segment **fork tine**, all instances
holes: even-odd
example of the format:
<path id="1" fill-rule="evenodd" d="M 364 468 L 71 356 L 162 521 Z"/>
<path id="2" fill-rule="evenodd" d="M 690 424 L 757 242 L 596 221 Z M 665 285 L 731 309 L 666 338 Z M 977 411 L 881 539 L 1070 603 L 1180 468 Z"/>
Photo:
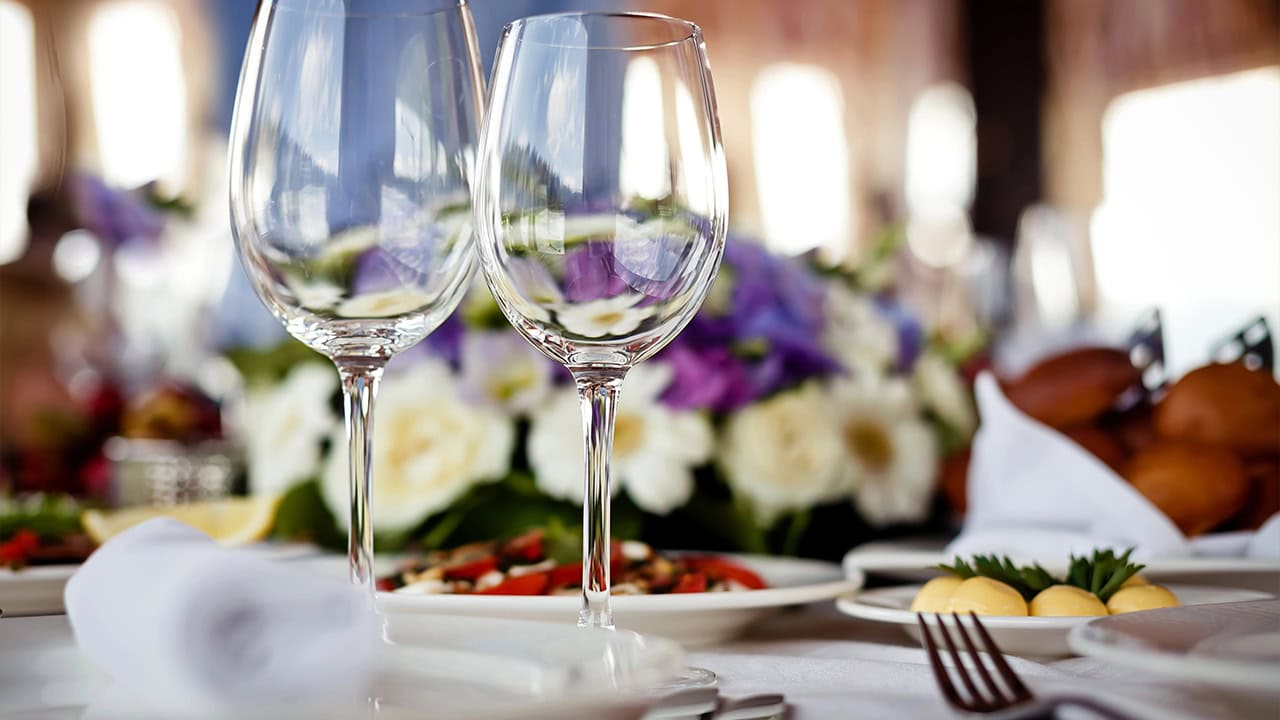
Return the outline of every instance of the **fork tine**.
<path id="1" fill-rule="evenodd" d="M 936 680 L 946 700 L 954 707 L 966 710 L 972 709 L 959 695 L 943 665 L 931 632 L 921 613 L 917 613 L 917 619 L 920 626 L 925 649 Z"/>
<path id="2" fill-rule="evenodd" d="M 975 667 L 985 686 L 996 699 L 998 703 L 1004 704 L 1008 702 L 1004 693 L 989 673 L 978 652 L 969 634 L 965 629 L 958 614 L 952 613 L 953 620 L 963 641 Z"/>
<path id="3" fill-rule="evenodd" d="M 1003 655 L 979 620 L 976 614 L 971 612 L 970 616 L 973 624 L 986 651 L 992 659 L 993 663 L 1008 687 L 1019 701 L 1032 699 L 1033 695 L 1008 664 Z"/>
<path id="4" fill-rule="evenodd" d="M 955 670 L 972 699 L 975 710 L 987 710 L 996 709 L 1003 699 L 999 690 L 994 692 L 994 700 L 989 699 L 981 693 L 973 681 L 964 665 L 950 632 L 947 628 L 942 615 L 935 614 L 936 623 L 955 666 Z M 988 676 L 980 662 L 975 662 L 979 670 L 984 677 Z M 956 620 L 959 633 L 967 640 L 963 629 Z M 988 677 L 988 688 L 991 686 Z"/>

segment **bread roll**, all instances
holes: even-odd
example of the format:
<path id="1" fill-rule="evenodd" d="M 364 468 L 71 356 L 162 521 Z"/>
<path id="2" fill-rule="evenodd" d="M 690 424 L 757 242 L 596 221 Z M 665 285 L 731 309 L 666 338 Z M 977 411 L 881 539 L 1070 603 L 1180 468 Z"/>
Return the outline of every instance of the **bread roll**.
<path id="1" fill-rule="evenodd" d="M 1250 485 L 1241 462 L 1235 454 L 1226 448 L 1201 444 L 1164 442 L 1150 447 L 1134 456 L 1128 464 L 1125 475 L 1135 488 L 1172 520 L 1185 535 L 1192 536 L 1209 531 L 1241 511 L 1249 494 Z"/>
<path id="2" fill-rule="evenodd" d="M 1106 432 L 1092 425 L 1081 425 L 1064 430 L 1064 434 L 1109 467 L 1119 473 L 1123 472 L 1127 457 L 1126 451 L 1116 439 Z"/>
<path id="3" fill-rule="evenodd" d="M 1245 465 L 1245 472 L 1250 484 L 1250 491 L 1243 510 L 1239 516 L 1232 522 L 1232 526 L 1241 529 L 1257 529 L 1267 520 L 1280 510 L 1280 457 L 1272 457 L 1248 461 Z"/>
<path id="4" fill-rule="evenodd" d="M 1030 368 L 1023 376 L 1005 384 L 1004 390 L 1010 401 L 1030 416 L 1051 427 L 1062 429 L 1091 422 L 1114 404 L 1121 394 L 1140 383 L 1141 374 L 1132 364 L 1124 351 L 1106 348 L 1085 348 L 1053 356 Z"/>
<path id="5" fill-rule="evenodd" d="M 1173 385 L 1155 410 L 1155 427 L 1163 438 L 1222 445 L 1243 453 L 1275 455 L 1280 452 L 1280 386 L 1268 370 L 1250 370 L 1241 363 L 1208 365 L 1190 372 Z"/>

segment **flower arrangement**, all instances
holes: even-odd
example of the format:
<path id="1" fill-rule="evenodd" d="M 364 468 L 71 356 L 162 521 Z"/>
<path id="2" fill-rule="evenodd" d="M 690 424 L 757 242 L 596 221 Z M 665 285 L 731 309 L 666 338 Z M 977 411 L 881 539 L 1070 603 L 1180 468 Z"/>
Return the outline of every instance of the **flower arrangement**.
<path id="1" fill-rule="evenodd" d="M 936 520 L 936 480 L 941 454 L 966 445 L 976 423 L 970 392 L 957 366 L 963 355 L 929 335 L 876 279 L 886 277 L 883 267 L 845 273 L 775 256 L 748 240 L 730 238 L 719 277 L 701 311 L 667 348 L 628 374 L 617 414 L 613 453 L 614 531 L 618 536 L 642 538 L 658 546 L 816 554 L 841 552 L 854 542 L 889 528 Z M 576 525 L 582 494 L 583 453 L 578 398 L 565 370 L 517 336 L 482 286 L 470 293 L 459 310 L 423 344 L 394 360 L 384 379 L 375 413 L 373 523 L 381 547 L 395 549 L 409 542 L 433 548 L 508 534 L 553 521 Z M 241 431 L 247 440 L 250 491 L 285 494 L 277 520 L 277 533 L 341 545 L 347 504 L 347 462 L 336 375 L 329 363 L 291 343 L 287 350 L 229 353 L 250 381 Z M 877 254 L 883 264 L 893 257 L 891 241 Z"/>

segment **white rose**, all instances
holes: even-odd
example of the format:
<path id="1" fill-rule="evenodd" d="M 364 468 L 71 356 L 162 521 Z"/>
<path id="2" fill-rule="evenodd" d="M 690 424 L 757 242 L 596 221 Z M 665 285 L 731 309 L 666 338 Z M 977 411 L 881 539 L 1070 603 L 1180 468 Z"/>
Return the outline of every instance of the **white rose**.
<path id="1" fill-rule="evenodd" d="M 923 420 L 911 388 L 904 380 L 865 374 L 857 378 L 838 381 L 829 388 L 846 455 L 843 467 L 847 483 L 852 487 L 856 505 L 864 518 L 874 525 L 921 520 L 926 516 L 934 492 L 938 453 L 933 432 Z"/>
<path id="2" fill-rule="evenodd" d="M 424 360 L 401 372 L 388 375 L 382 385 L 375 406 L 372 461 L 372 499 L 371 518 L 375 531 L 397 531 L 411 528 L 433 513 L 443 510 L 478 482 L 500 479 L 508 472 L 515 434 L 511 421 L 497 409 L 465 403 L 457 391 L 456 382 L 446 365 L 434 360 Z M 349 524 L 349 500 L 348 457 L 345 435 L 337 432 L 322 481 L 322 492 L 328 506 L 343 527 Z"/>
<path id="3" fill-rule="evenodd" d="M 656 514 L 665 514 L 687 502 L 695 489 L 692 468 L 710 459 L 714 436 L 709 423 L 700 413 L 674 410 L 661 403 L 659 397 L 671 382 L 672 370 L 659 362 L 633 367 L 624 383 L 615 415 L 615 431 L 612 458 L 612 490 L 615 494 L 624 488 L 640 508 Z M 566 389 L 556 393 L 544 407 L 533 414 L 529 440 L 529 457 L 539 488 L 550 496 L 581 503 L 584 495 L 584 449 L 580 403 L 575 389 Z"/>
<path id="4" fill-rule="evenodd" d="M 321 442 L 342 424 L 331 409 L 330 402 L 339 382 L 337 372 L 331 365 L 309 362 L 296 366 L 281 383 L 267 390 L 252 393 L 247 399 L 243 435 L 247 441 L 249 485 L 254 494 L 280 494 L 294 484 L 311 476 L 319 470 Z"/>
<path id="5" fill-rule="evenodd" d="M 808 384 L 798 389 L 780 394 L 745 408 L 733 415 L 726 425 L 718 460 L 734 493 L 750 502 L 760 523 L 768 527 L 784 513 L 845 497 L 848 489 L 841 472 L 844 452 L 825 392 L 815 384 Z"/>

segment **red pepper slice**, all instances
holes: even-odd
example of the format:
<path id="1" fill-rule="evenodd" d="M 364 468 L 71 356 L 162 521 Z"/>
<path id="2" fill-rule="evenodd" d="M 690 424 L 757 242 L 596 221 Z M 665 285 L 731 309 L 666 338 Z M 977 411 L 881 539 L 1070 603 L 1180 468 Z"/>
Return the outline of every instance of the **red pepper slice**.
<path id="1" fill-rule="evenodd" d="M 376 587 L 377 591 L 386 592 L 392 592 L 395 588 L 394 582 L 389 578 L 381 578 L 376 581 Z"/>
<path id="2" fill-rule="evenodd" d="M 494 556 L 488 556 L 477 560 L 461 563 L 444 568 L 444 578 L 448 580 L 475 580 L 487 573 L 496 569 L 498 565 L 498 558 Z"/>
<path id="3" fill-rule="evenodd" d="M 579 586 L 582 578 L 582 565 L 580 562 L 556 566 L 549 571 L 549 588 L 555 588 L 569 586 Z"/>
<path id="4" fill-rule="evenodd" d="M 510 578 L 494 586 L 476 592 L 475 594 L 492 595 L 520 595 L 524 596 L 539 595 L 545 593 L 549 582 L 549 573 L 542 572 L 529 574 Z"/>
<path id="5" fill-rule="evenodd" d="M 764 589 L 768 587 L 762 578 L 752 571 L 728 559 L 717 556 L 686 556 L 681 558 L 686 566 L 692 570 L 704 572 L 713 579 L 720 580 L 732 580 L 749 589 Z"/>
<path id="6" fill-rule="evenodd" d="M 540 562 L 545 556 L 543 544 L 544 531 L 540 529 L 535 529 L 513 538 L 505 543 L 502 550 L 502 554 L 518 564 L 524 564 Z"/>
<path id="7" fill-rule="evenodd" d="M 707 587 L 707 575 L 701 572 L 690 572 L 680 577 L 679 581 L 671 591 L 671 593 L 698 593 L 705 592 Z"/>

